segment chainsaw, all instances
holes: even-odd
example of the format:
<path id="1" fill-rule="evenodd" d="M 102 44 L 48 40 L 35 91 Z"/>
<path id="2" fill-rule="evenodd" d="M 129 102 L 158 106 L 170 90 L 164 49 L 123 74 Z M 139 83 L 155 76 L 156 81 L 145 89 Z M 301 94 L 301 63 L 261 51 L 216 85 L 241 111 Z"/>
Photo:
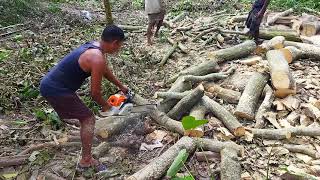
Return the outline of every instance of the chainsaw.
<path id="1" fill-rule="evenodd" d="M 123 95 L 125 94 L 119 93 L 122 91 L 119 91 L 116 93 L 110 96 L 107 101 L 111 106 L 111 109 L 107 111 L 104 112 L 100 111 L 100 115 L 104 117 L 111 116 L 125 116 L 130 114 L 131 113 L 139 113 L 146 112 L 150 111 L 156 107 L 156 104 L 152 104 L 136 105 L 133 104 L 133 99 L 135 95 L 130 89 L 127 94 Z"/>

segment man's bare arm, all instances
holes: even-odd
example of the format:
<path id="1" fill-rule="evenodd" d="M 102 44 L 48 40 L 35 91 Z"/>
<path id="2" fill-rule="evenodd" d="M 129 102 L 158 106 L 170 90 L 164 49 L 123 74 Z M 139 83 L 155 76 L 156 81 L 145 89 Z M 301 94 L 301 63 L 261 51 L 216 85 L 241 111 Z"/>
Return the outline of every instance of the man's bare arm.
<path id="1" fill-rule="evenodd" d="M 107 79 L 119 88 L 122 92 L 127 93 L 128 89 L 115 77 L 110 68 L 107 65 L 105 66 L 104 77 Z"/>
<path id="2" fill-rule="evenodd" d="M 108 105 L 107 101 L 103 99 L 101 91 L 101 84 L 104 71 L 105 67 L 105 65 L 104 61 L 102 57 L 98 55 L 93 55 L 93 57 L 91 57 L 95 60 L 91 61 L 90 67 L 91 65 L 91 95 L 94 101 L 96 102 L 103 107 Z"/>

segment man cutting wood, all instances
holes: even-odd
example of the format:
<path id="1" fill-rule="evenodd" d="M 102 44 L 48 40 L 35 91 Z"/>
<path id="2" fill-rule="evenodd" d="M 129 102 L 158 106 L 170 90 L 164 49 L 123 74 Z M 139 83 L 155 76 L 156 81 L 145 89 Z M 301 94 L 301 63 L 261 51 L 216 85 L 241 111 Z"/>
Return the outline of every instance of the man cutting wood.
<path id="1" fill-rule="evenodd" d="M 107 169 L 104 165 L 100 163 L 92 157 L 91 150 L 94 133 L 95 121 L 95 117 L 91 111 L 80 99 L 77 95 L 76 92 L 87 78 L 91 76 L 91 95 L 94 101 L 100 105 L 103 111 L 108 111 L 111 107 L 106 100 L 102 98 L 101 85 L 103 76 L 115 85 L 124 93 L 128 93 L 128 88 L 123 85 L 113 74 L 107 64 L 105 54 L 112 54 L 117 53 L 120 49 L 124 40 L 124 32 L 118 27 L 114 25 L 109 25 L 103 30 L 100 41 L 87 42 L 71 52 L 66 56 L 55 66 L 51 70 L 42 80 L 40 84 L 40 90 L 41 94 L 55 110 L 61 119 L 78 119 L 80 123 L 80 133 L 82 145 L 82 158 L 79 163 L 77 168 L 81 170 L 90 167 L 94 167 L 98 172 Z"/>
<path id="2" fill-rule="evenodd" d="M 270 0 L 255 0 L 255 1 L 252 6 L 252 10 L 249 13 L 248 17 L 246 21 L 246 25 L 249 30 L 248 35 L 252 36 L 257 44 L 261 44 L 259 42 L 259 28 L 264 15 L 268 6 L 270 2 Z"/>
<path id="3" fill-rule="evenodd" d="M 158 36 L 158 32 L 161 27 L 163 23 L 165 12 L 164 6 L 162 0 L 145 0 L 145 11 L 148 16 L 148 20 L 147 37 L 147 42 L 149 45 L 152 44 L 151 38 L 153 34 L 153 32 L 152 32 L 155 26 L 156 26 L 156 30 L 154 34 L 155 38 L 156 37 Z"/>

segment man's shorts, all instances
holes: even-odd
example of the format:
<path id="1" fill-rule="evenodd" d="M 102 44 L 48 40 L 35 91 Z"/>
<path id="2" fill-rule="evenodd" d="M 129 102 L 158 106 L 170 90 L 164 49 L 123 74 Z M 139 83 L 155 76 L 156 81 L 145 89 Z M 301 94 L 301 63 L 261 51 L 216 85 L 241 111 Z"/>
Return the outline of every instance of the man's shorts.
<path id="1" fill-rule="evenodd" d="M 149 25 L 150 24 L 152 24 L 157 23 L 163 21 L 165 15 L 165 11 L 162 11 L 162 12 L 154 14 L 148 14 Z"/>
<path id="2" fill-rule="evenodd" d="M 60 96 L 54 96 L 44 97 L 58 114 L 61 119 L 78 119 L 79 121 L 92 117 L 93 115 L 92 111 L 86 106 L 78 96 L 74 93 L 75 94 L 71 94 Z"/>

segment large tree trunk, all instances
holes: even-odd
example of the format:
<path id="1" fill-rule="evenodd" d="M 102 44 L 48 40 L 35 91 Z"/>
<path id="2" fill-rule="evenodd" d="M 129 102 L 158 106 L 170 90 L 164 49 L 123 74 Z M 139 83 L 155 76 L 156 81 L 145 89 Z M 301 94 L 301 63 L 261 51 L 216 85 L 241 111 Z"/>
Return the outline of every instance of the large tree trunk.
<path id="1" fill-rule="evenodd" d="M 204 83 L 205 90 L 211 93 L 213 93 L 213 95 L 220 98 L 229 103 L 236 104 L 238 103 L 241 96 L 241 93 L 237 91 L 232 90 L 223 88 L 218 85 L 217 85 L 214 83 L 206 83 L 205 85 Z"/>
<path id="2" fill-rule="evenodd" d="M 113 21 L 111 8 L 111 4 L 109 0 L 103 0 L 105 9 L 106 19 L 107 24 L 109 25 L 113 24 Z"/>
<path id="3" fill-rule="evenodd" d="M 222 106 L 213 100 L 206 96 L 204 96 L 203 99 L 204 103 L 208 110 L 210 110 L 217 118 L 221 120 L 226 127 L 236 136 L 242 136 L 245 134 L 245 130 L 244 128 L 236 118 L 227 110 Z"/>
<path id="4" fill-rule="evenodd" d="M 156 179 L 160 179 L 165 173 L 174 160 L 174 159 L 182 149 L 186 149 L 188 153 L 193 153 L 195 150 L 196 145 L 194 140 L 192 138 L 184 136 L 177 143 L 172 146 L 160 156 L 154 159 L 147 165 L 143 168 L 126 179 L 129 180 L 139 180 Z"/>
<path id="5" fill-rule="evenodd" d="M 259 108 L 257 111 L 255 118 L 256 121 L 255 128 L 263 128 L 265 121 L 264 123 L 264 119 L 263 115 L 268 111 L 269 111 L 272 105 L 274 98 L 274 94 L 272 88 L 267 84 L 264 89 L 264 99 Z"/>
<path id="6" fill-rule="evenodd" d="M 272 84 L 275 89 L 275 96 L 278 97 L 283 98 L 289 95 L 290 94 L 295 94 L 296 92 L 296 85 L 292 75 L 290 71 L 290 68 L 286 59 L 282 52 L 278 50 L 272 50 L 267 52 L 267 58 L 271 75 Z"/>
<path id="7" fill-rule="evenodd" d="M 179 120 L 182 116 L 184 114 L 190 110 L 202 97 L 204 94 L 204 88 L 202 84 L 201 84 L 196 88 L 189 94 L 183 98 L 168 112 L 168 116 L 174 119 Z"/>
<path id="8" fill-rule="evenodd" d="M 250 120 L 254 120 L 256 108 L 258 104 L 261 94 L 267 82 L 268 78 L 268 76 L 261 73 L 255 72 L 251 77 L 242 94 L 238 104 L 234 113 L 238 118 L 244 118 Z"/>
<path id="9" fill-rule="evenodd" d="M 294 30 L 286 30 L 270 29 L 261 29 L 260 32 L 259 37 L 263 39 L 272 39 L 272 38 L 277 36 L 281 36 L 285 37 L 286 40 L 290 41 L 294 41 L 301 42 L 300 35 Z"/>
<path id="10" fill-rule="evenodd" d="M 228 147 L 226 148 L 224 148 L 221 152 L 221 162 L 220 167 L 221 171 L 220 175 L 221 179 L 226 180 L 240 180 L 241 178 L 241 165 L 239 161 L 238 162 L 237 152 L 235 149 Z"/>
<path id="11" fill-rule="evenodd" d="M 219 63 L 230 60 L 235 60 L 240 58 L 245 57 L 251 54 L 256 49 L 256 45 L 254 41 L 250 40 L 248 40 L 240 44 L 224 49 L 223 49 L 209 53 L 208 56 L 210 59 L 214 59 Z"/>
<path id="12" fill-rule="evenodd" d="M 286 41 L 284 42 L 285 46 L 292 46 L 296 47 L 302 51 L 302 57 L 305 58 L 313 58 L 317 60 L 319 60 L 320 58 L 320 50 L 319 46 L 311 45 L 312 44 L 300 43 L 288 41 Z"/>

